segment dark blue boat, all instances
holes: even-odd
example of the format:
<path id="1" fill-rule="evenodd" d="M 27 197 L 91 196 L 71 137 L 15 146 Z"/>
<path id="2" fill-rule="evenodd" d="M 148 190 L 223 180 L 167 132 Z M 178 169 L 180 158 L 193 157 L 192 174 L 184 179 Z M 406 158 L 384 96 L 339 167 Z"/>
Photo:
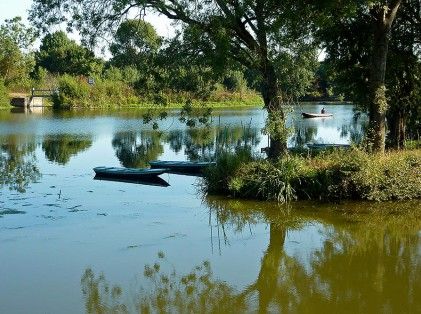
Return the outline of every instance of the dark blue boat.
<path id="1" fill-rule="evenodd" d="M 157 160 L 159 161 L 153 161 L 149 162 L 151 168 L 161 168 L 168 169 L 168 172 L 175 173 L 181 173 L 179 174 L 188 173 L 199 173 L 203 171 L 204 169 L 208 167 L 217 164 L 214 162 L 205 162 L 183 161 L 161 161 Z"/>
<path id="2" fill-rule="evenodd" d="M 98 176 L 105 177 L 120 178 L 133 179 L 152 178 L 164 173 L 167 172 L 167 169 L 159 169 L 137 168 L 130 168 L 112 167 L 108 167 L 100 166 L 102 167 L 97 167 L 93 169 Z"/>

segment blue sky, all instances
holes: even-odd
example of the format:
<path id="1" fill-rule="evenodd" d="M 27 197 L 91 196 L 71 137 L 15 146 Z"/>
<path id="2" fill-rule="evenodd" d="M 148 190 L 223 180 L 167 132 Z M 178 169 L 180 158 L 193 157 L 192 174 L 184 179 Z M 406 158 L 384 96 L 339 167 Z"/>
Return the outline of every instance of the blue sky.
<path id="1" fill-rule="evenodd" d="M 9 19 L 14 17 L 16 16 L 20 16 L 24 18 L 24 19 L 27 18 L 27 10 L 29 10 L 31 6 L 32 2 L 32 0 L 1 0 L 0 3 L 0 23 L 2 23 L 5 19 Z"/>

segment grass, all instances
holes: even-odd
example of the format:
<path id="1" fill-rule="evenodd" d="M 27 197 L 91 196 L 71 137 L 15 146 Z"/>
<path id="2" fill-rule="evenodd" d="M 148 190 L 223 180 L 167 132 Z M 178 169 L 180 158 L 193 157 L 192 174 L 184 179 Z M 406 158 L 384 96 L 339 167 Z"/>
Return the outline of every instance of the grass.
<path id="1" fill-rule="evenodd" d="M 294 199 L 304 199 L 335 201 L 347 199 L 379 201 L 415 199 L 421 198 L 421 149 L 389 152 L 383 155 L 371 155 L 356 148 L 349 150 L 336 150 L 328 152 L 324 152 L 312 157 L 305 157 L 294 155 L 287 156 L 275 162 L 253 158 L 245 159 L 229 153 L 220 156 L 216 167 L 209 169 L 204 178 L 203 191 L 212 194 L 224 193 L 235 197 L 269 200 L 276 200 L 280 202 L 287 202 Z"/>

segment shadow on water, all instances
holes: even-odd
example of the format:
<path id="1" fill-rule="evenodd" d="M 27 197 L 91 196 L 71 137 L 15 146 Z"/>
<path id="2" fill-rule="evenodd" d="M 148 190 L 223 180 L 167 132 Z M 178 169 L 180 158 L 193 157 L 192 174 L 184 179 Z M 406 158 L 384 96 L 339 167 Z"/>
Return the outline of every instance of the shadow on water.
<path id="1" fill-rule="evenodd" d="M 205 200 L 210 212 L 210 226 L 215 219 L 218 228 L 231 229 L 239 232 L 247 227 L 251 229 L 259 223 L 267 223 L 269 230 L 267 246 L 262 256 L 257 277 L 241 289 L 214 275 L 209 261 L 195 267 L 190 273 L 180 275 L 161 251 L 154 265 L 146 265 L 137 292 L 127 296 L 128 291 L 117 285 L 111 285 L 103 275 L 96 276 L 91 268 L 85 270 L 81 283 L 87 313 L 110 312 L 130 312 L 221 313 L 268 312 L 285 313 L 365 313 L 390 312 L 413 313 L 421 311 L 421 258 L 420 253 L 421 237 L 419 233 L 421 223 L 420 202 L 382 204 L 362 203 L 348 203 L 328 208 L 332 205 L 316 205 L 309 203 L 297 203 L 288 208 L 274 208 L 274 204 L 209 198 Z M 306 229 L 318 227 L 318 233 L 322 242 L 319 247 L 309 248 L 303 245 L 304 254 L 292 254 L 287 250 L 288 235 L 295 232 L 305 233 Z M 125 299 L 133 300 L 125 303 Z"/>
<path id="2" fill-rule="evenodd" d="M 171 185 L 166 181 L 158 176 L 156 177 L 140 179 L 134 179 L 136 180 L 124 178 L 116 178 L 96 175 L 93 180 L 98 180 L 115 182 L 119 182 L 135 184 L 145 185 L 163 187 L 167 187 Z"/>

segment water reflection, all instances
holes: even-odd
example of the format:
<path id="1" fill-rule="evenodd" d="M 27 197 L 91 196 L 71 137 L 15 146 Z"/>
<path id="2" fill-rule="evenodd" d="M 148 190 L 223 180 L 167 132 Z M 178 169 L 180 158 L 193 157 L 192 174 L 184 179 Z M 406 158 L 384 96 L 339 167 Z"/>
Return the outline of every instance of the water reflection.
<path id="1" fill-rule="evenodd" d="M 0 136 L 0 187 L 7 186 L 12 190 L 15 190 L 21 193 L 24 193 L 29 184 L 35 182 L 41 178 L 41 174 L 37 166 L 37 160 L 35 154 L 36 144 L 34 136 L 27 136 L 9 135 L 9 136 Z"/>
<path id="2" fill-rule="evenodd" d="M 163 179 L 159 177 L 152 177 L 150 178 L 136 179 L 120 178 L 108 177 L 96 175 L 94 178 L 94 180 L 110 181 L 115 182 L 119 182 L 135 184 L 146 185 L 152 186 L 167 187 L 171 185 L 168 182 Z"/>
<path id="3" fill-rule="evenodd" d="M 89 136 L 81 136 L 70 134 L 58 134 L 56 135 L 47 135 L 43 138 L 42 147 L 43 150 L 47 159 L 52 162 L 55 162 L 61 165 L 65 165 L 69 162 L 71 157 L 75 156 L 91 147 L 92 143 L 92 138 Z"/>
<path id="4" fill-rule="evenodd" d="M 421 311 L 421 263 L 420 249 L 421 239 L 419 232 L 421 224 L 420 202 L 399 204 L 368 205 L 361 214 L 361 204 L 347 204 L 336 207 L 336 215 L 323 204 L 316 210 L 307 204 L 285 210 L 274 209 L 273 205 L 251 202 L 227 201 L 214 198 L 207 200 L 211 213 L 223 228 L 232 228 L 238 231 L 261 222 L 267 223 L 269 227 L 269 241 L 262 257 L 257 278 L 242 289 L 237 289 L 222 278 L 214 277 L 209 261 L 196 267 L 188 274 L 178 275 L 176 269 L 164 271 L 166 261 L 163 253 L 159 253 L 159 260 L 151 266 L 146 265 L 138 294 L 130 296 L 137 312 L 150 312 L 239 313 L 248 312 L 305 313 L 332 312 L 337 313 L 417 312 Z M 100 309 L 106 312 L 117 311 L 128 312 L 132 310 L 122 297 L 127 291 L 120 286 L 111 286 L 106 280 L 104 275 L 96 276 L 91 269 L 87 269 L 82 278 L 82 286 L 87 312 L 92 313 Z M 320 228 L 321 245 L 316 247 L 296 246 L 305 254 L 291 253 L 286 244 L 289 233 L 298 232 L 305 234 L 307 229 L 316 225 Z"/>
<path id="5" fill-rule="evenodd" d="M 162 132 L 154 130 L 144 130 L 137 132 L 133 131 L 121 132 L 115 133 L 112 141 L 112 145 L 115 150 L 116 156 L 124 167 L 135 168 L 141 168 L 149 166 L 148 162 L 157 159 L 164 151 L 162 140 Z"/>

